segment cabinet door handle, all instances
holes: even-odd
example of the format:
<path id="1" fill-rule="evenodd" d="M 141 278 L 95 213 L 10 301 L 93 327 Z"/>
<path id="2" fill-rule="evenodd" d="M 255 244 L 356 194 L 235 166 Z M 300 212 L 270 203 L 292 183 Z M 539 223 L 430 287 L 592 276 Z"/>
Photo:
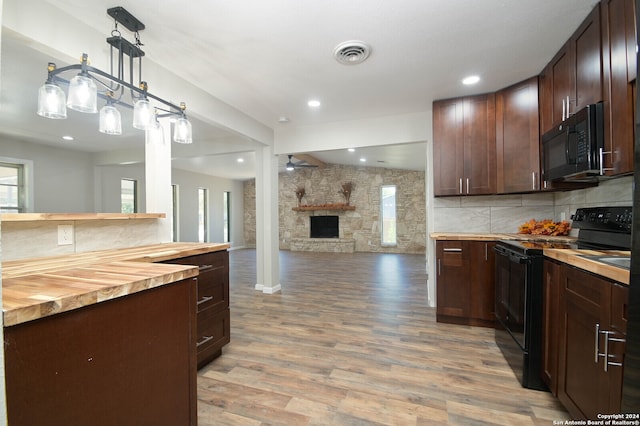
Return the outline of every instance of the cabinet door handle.
<path id="1" fill-rule="evenodd" d="M 535 190 L 536 190 L 536 172 L 534 171 L 532 171 L 532 189 Z"/>
<path id="2" fill-rule="evenodd" d="M 469 178 L 466 178 L 466 194 L 469 194 L 470 192 L 470 187 L 469 182 L 470 182 Z"/>
<path id="3" fill-rule="evenodd" d="M 200 347 L 200 346 L 205 344 L 214 338 L 212 337 L 214 336 L 203 336 L 203 338 L 202 340 L 197 342 L 196 345 L 196 347 Z"/>
<path id="4" fill-rule="evenodd" d="M 205 303 L 213 299 L 213 296 L 204 296 L 199 300 L 197 301 L 197 305 L 199 305 L 203 303 Z"/>
<path id="5" fill-rule="evenodd" d="M 443 251 L 446 252 L 462 252 L 462 248 L 444 248 Z"/>
<path id="6" fill-rule="evenodd" d="M 595 327 L 595 358 L 594 363 L 598 363 L 600 351 L 599 353 L 599 340 L 600 328 L 600 324 L 596 322 Z"/>
<path id="7" fill-rule="evenodd" d="M 462 176 L 459 180 L 459 193 L 462 194 L 463 194 L 463 181 Z"/>
<path id="8" fill-rule="evenodd" d="M 438 259 L 438 276 L 442 275 L 441 274 L 441 259 Z"/>
<path id="9" fill-rule="evenodd" d="M 571 96 L 567 95 L 566 102 L 566 119 L 568 119 L 569 118 L 571 114 L 570 113 L 570 97 Z"/>
<path id="10" fill-rule="evenodd" d="M 485 261 L 488 261 L 488 243 L 485 243 Z"/>
<path id="11" fill-rule="evenodd" d="M 604 372 L 608 372 L 608 366 L 618 366 L 622 367 L 622 362 L 611 362 L 609 358 L 614 358 L 615 356 L 609 354 L 609 341 L 625 343 L 627 339 L 615 338 L 609 336 L 616 333 L 613 331 L 600 331 L 600 333 L 604 334 L 605 338 L 604 353 L 599 353 L 599 356 L 602 356 L 604 359 L 603 368 Z"/>
<path id="12" fill-rule="evenodd" d="M 562 102 L 562 121 L 566 120 L 565 119 L 565 110 L 566 112 L 565 105 L 565 100 L 563 97 Z"/>

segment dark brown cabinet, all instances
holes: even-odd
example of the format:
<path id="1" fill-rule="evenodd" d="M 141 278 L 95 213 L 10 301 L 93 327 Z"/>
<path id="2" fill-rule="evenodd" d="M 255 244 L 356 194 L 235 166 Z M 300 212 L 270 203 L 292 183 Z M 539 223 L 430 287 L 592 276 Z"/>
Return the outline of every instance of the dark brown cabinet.
<path id="1" fill-rule="evenodd" d="M 473 241 L 436 241 L 437 281 L 437 321 L 450 323 L 494 327 L 494 297 L 495 255 L 493 249 L 495 242 Z"/>
<path id="2" fill-rule="evenodd" d="M 230 342 L 229 278 L 229 270 L 228 251 L 224 250 L 167 261 L 166 263 L 173 263 L 199 266 L 199 270 L 197 290 L 197 324 L 196 328 L 197 340 L 197 360 L 198 368 L 201 368 L 212 360 L 221 355 L 222 347 Z"/>
<path id="3" fill-rule="evenodd" d="M 538 78 L 535 77 L 496 92 L 496 138 L 497 172 L 497 193 L 502 194 L 535 191 L 540 189 L 540 146 L 538 100 Z"/>
<path id="4" fill-rule="evenodd" d="M 605 113 L 605 146 L 604 165 L 607 175 L 619 175 L 633 172 L 634 120 L 634 90 L 636 74 L 635 4 L 634 0 L 601 0 L 603 61 Z"/>
<path id="5" fill-rule="evenodd" d="M 557 396 L 558 359 L 560 331 L 560 285 L 561 263 L 545 258 L 543 270 L 543 300 L 542 337 L 543 346 L 542 359 L 542 379 L 554 396 Z"/>
<path id="6" fill-rule="evenodd" d="M 434 162 L 434 192 L 435 196 L 460 195 L 493 194 L 496 190 L 495 99 L 495 94 L 487 94 L 462 98 L 436 101 L 433 104 Z"/>
<path id="7" fill-rule="evenodd" d="M 587 272 L 564 264 L 560 274 L 560 341 L 558 369 L 558 397 L 568 410 L 572 417 L 596 419 L 598 414 L 620 413 L 626 318 L 627 288 Z"/>
<path id="8" fill-rule="evenodd" d="M 194 333 L 196 286 L 194 278 L 165 285 L 5 328 L 5 372 L 8 424 L 15 425 L 197 425 L 197 377 Z"/>
<path id="9" fill-rule="evenodd" d="M 598 4 L 541 73 L 541 129 L 543 133 L 560 123 L 570 115 L 590 104 L 599 102 L 603 100 L 602 60 L 601 41 L 600 8 Z"/>

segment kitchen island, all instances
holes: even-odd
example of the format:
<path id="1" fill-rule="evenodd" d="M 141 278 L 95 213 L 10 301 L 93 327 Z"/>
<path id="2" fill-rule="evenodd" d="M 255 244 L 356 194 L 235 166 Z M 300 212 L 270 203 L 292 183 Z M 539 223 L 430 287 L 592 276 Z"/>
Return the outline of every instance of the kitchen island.
<path id="1" fill-rule="evenodd" d="M 161 262 L 227 251 L 229 244 L 174 243 L 34 259 L 3 262 L 3 313 L 4 321 L 7 409 L 10 424 L 197 424 L 196 395 L 197 288 L 198 266 Z"/>

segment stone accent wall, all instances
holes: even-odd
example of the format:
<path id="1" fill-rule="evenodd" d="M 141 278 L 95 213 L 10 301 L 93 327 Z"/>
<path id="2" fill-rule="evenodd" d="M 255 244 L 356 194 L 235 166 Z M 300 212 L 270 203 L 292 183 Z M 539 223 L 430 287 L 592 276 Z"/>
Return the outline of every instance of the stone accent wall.
<path id="1" fill-rule="evenodd" d="M 425 172 L 371 167 L 357 167 L 338 165 L 329 165 L 323 169 L 316 168 L 298 169 L 292 172 L 279 173 L 279 231 L 280 249 L 306 249 L 303 241 L 309 238 L 310 230 L 309 215 L 338 215 L 340 239 L 338 246 L 328 248 L 324 251 L 341 251 L 352 242 L 355 252 L 425 253 L 426 227 Z M 381 246 L 380 211 L 380 194 L 382 185 L 396 185 L 397 225 L 397 246 Z M 354 186 L 349 205 L 356 206 L 356 211 L 325 210 L 311 211 L 292 211 L 298 204 L 295 192 L 298 187 L 304 186 L 306 194 L 302 201 L 303 205 L 318 205 L 346 202 L 339 192 L 342 183 L 352 181 Z M 255 180 L 245 182 L 244 188 L 245 204 L 245 245 L 255 247 Z M 327 247 L 326 241 L 322 246 Z"/>

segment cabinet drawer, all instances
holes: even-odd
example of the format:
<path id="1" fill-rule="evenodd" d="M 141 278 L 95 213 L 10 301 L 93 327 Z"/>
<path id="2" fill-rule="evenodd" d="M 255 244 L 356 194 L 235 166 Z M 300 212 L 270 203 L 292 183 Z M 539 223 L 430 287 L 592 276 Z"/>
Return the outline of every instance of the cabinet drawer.
<path id="1" fill-rule="evenodd" d="M 202 272 L 198 275 L 197 297 L 197 306 L 198 312 L 208 309 L 213 309 L 219 311 L 229 307 L 229 294 L 228 275 L 225 269 L 215 269 Z"/>
<path id="2" fill-rule="evenodd" d="M 166 261 L 165 263 L 195 265 L 199 266 L 202 272 L 212 269 L 225 268 L 228 263 L 228 251 L 220 251 L 185 257 Z"/>
<path id="3" fill-rule="evenodd" d="M 224 345 L 230 342 L 230 310 L 216 311 L 213 309 L 206 309 L 198 313 L 197 318 L 197 350 L 198 368 L 219 355 L 221 350 Z"/>

